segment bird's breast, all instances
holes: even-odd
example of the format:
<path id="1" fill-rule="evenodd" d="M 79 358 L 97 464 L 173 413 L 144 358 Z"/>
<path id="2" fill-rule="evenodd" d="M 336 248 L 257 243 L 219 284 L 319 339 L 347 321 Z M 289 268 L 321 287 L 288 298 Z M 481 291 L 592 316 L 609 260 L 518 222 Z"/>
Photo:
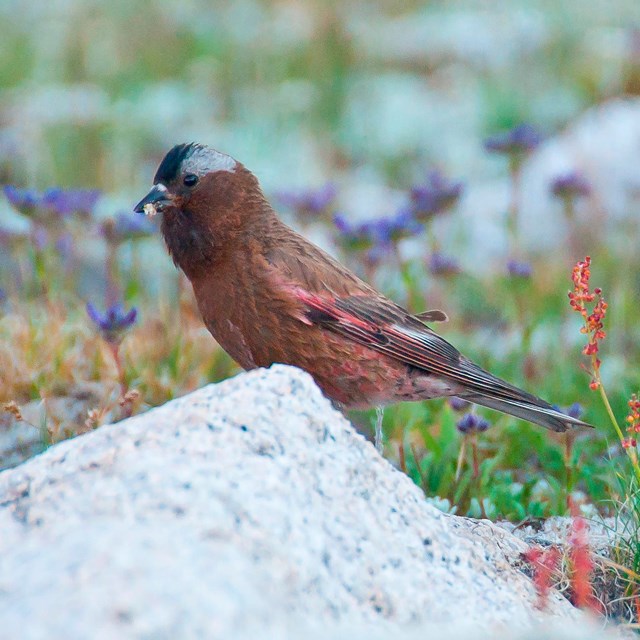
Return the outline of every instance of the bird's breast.
<path id="1" fill-rule="evenodd" d="M 207 327 L 222 348 L 244 368 L 267 367 L 274 363 L 281 363 L 299 367 L 312 375 L 319 386 L 328 397 L 348 407 L 363 407 L 384 405 L 418 392 L 415 381 L 409 382 L 407 365 L 355 342 L 326 328 L 308 321 L 300 307 L 300 302 L 291 293 L 291 289 L 277 284 L 272 277 L 263 279 L 246 269 L 236 268 L 233 274 L 222 271 L 193 283 L 200 312 Z"/>

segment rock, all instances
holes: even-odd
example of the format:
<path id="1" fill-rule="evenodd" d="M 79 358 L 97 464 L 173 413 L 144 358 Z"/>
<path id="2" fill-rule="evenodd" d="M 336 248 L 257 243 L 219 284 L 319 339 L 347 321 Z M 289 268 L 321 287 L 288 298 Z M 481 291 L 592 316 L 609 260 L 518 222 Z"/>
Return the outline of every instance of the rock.
<path id="1" fill-rule="evenodd" d="M 569 546 L 574 528 L 573 518 L 567 517 L 554 516 L 538 522 L 518 526 L 504 520 L 495 524 L 512 533 L 527 544 L 545 547 L 556 545 L 563 547 Z M 602 518 L 596 512 L 590 517 L 584 517 L 586 527 L 585 532 L 590 548 L 594 553 L 605 556 L 609 556 L 612 548 L 626 535 L 630 535 L 631 523 L 620 517 L 612 517 Z"/>
<path id="2" fill-rule="evenodd" d="M 305 372 L 276 365 L 269 370 L 257 370 L 205 388 L 149 412 L 53 446 L 43 454 L 0 475 L 0 559 L 0 613 L 4 637 L 19 638 L 294 638 L 305 637 L 330 638 L 390 638 L 412 626 L 424 637 L 454 619 L 467 637 L 489 637 L 498 628 L 510 628 L 505 637 L 519 637 L 542 615 L 534 609 L 535 591 L 528 577 L 515 567 L 526 544 L 490 523 L 446 515 L 426 503 L 420 490 L 402 473 L 394 469 L 327 401 Z M 574 632 L 579 613 L 558 594 L 551 594 L 548 613 L 567 621 Z"/>

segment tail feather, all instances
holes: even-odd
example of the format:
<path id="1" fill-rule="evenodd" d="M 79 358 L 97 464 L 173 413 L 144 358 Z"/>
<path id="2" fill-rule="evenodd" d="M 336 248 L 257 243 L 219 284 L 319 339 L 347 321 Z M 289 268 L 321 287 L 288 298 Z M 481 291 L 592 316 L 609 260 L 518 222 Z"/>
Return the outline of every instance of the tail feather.
<path id="1" fill-rule="evenodd" d="M 459 365 L 461 370 L 465 372 L 465 392 L 456 394 L 469 401 L 525 420 L 539 425 L 556 432 L 563 432 L 574 427 L 591 427 L 593 426 L 563 413 L 544 400 L 499 378 L 483 369 L 465 357 L 461 356 Z"/>
<path id="2" fill-rule="evenodd" d="M 563 432 L 570 428 L 579 426 L 584 427 L 591 427 L 593 426 L 580 420 L 564 414 L 542 400 L 534 397 L 535 401 L 499 398 L 478 393 L 469 393 L 459 395 L 466 400 L 525 420 L 539 425 L 556 432 Z"/>

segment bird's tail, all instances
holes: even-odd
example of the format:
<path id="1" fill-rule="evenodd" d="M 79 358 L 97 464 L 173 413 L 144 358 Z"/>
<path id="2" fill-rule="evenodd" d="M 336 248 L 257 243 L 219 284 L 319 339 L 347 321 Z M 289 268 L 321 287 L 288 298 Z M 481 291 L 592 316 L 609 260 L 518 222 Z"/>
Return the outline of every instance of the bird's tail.
<path id="1" fill-rule="evenodd" d="M 466 400 L 525 420 L 539 425 L 556 432 L 563 432 L 574 427 L 594 427 L 589 424 L 563 413 L 547 402 L 536 396 L 514 386 L 484 370 L 467 359 L 462 359 L 461 364 L 461 370 L 468 375 L 465 393 L 456 394 Z"/>
<path id="2" fill-rule="evenodd" d="M 567 415 L 555 409 L 543 400 L 534 397 L 536 402 L 530 400 L 502 399 L 491 396 L 476 393 L 459 395 L 466 400 L 525 420 L 542 426 L 556 432 L 563 432 L 570 428 L 578 426 L 587 427 L 592 427 L 592 425 Z"/>

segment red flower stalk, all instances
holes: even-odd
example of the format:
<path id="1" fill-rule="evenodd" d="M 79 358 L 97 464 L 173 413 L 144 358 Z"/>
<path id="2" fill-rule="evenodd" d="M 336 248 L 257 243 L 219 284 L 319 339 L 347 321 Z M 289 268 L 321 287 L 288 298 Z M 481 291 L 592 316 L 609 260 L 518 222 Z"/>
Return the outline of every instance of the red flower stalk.
<path id="1" fill-rule="evenodd" d="M 550 547 L 544 550 L 539 547 L 533 547 L 523 554 L 524 559 L 530 564 L 533 570 L 533 580 L 537 595 L 537 608 L 543 610 L 546 606 L 549 592 L 553 585 L 553 573 L 557 570 L 560 559 L 560 550 L 556 547 Z"/>
<path id="2" fill-rule="evenodd" d="M 634 393 L 628 403 L 630 409 L 626 419 L 628 425 L 626 431 L 631 435 L 622 441 L 622 446 L 625 448 L 635 448 L 637 445 L 637 439 L 636 434 L 640 433 L 640 401 L 635 393 Z"/>
<path id="3" fill-rule="evenodd" d="M 574 288 L 568 295 L 571 307 L 582 315 L 584 322 L 581 332 L 588 335 L 588 343 L 583 349 L 583 353 L 591 358 L 592 366 L 590 388 L 599 392 L 613 426 L 624 450 L 632 464 L 636 480 L 640 485 L 640 462 L 637 449 L 638 440 L 637 435 L 640 431 L 640 402 L 635 394 L 629 402 L 630 411 L 627 417 L 627 437 L 622 429 L 614 413 L 602 383 L 600 372 L 601 361 L 598 357 L 599 343 L 606 335 L 603 328 L 603 323 L 607 309 L 607 305 L 602 296 L 602 289 L 596 288 L 591 291 L 589 287 L 591 258 L 587 256 L 584 261 L 578 262 L 573 269 L 572 277 Z M 595 302 L 590 313 L 586 305 Z"/>
<path id="4" fill-rule="evenodd" d="M 570 305 L 573 309 L 582 315 L 584 322 L 581 332 L 588 336 L 588 343 L 583 349 L 583 353 L 592 358 L 593 374 L 590 387 L 593 391 L 601 387 L 599 372 L 601 361 L 597 356 L 599 349 L 599 341 L 606 337 L 603 323 L 608 306 L 604 299 L 600 288 L 595 288 L 592 293 L 589 287 L 591 258 L 587 256 L 584 261 L 579 261 L 573 268 L 572 278 L 574 285 L 574 289 L 568 293 Z M 590 313 L 586 305 L 595 302 Z"/>
<path id="5" fill-rule="evenodd" d="M 589 527 L 584 519 L 578 513 L 577 507 L 572 504 L 571 510 L 573 515 L 572 524 L 572 530 L 568 540 L 569 546 L 569 556 L 572 568 L 571 584 L 573 596 L 573 604 L 579 608 L 588 609 L 597 613 L 601 612 L 600 604 L 593 594 L 592 579 L 594 566 L 590 551 L 587 532 Z"/>

